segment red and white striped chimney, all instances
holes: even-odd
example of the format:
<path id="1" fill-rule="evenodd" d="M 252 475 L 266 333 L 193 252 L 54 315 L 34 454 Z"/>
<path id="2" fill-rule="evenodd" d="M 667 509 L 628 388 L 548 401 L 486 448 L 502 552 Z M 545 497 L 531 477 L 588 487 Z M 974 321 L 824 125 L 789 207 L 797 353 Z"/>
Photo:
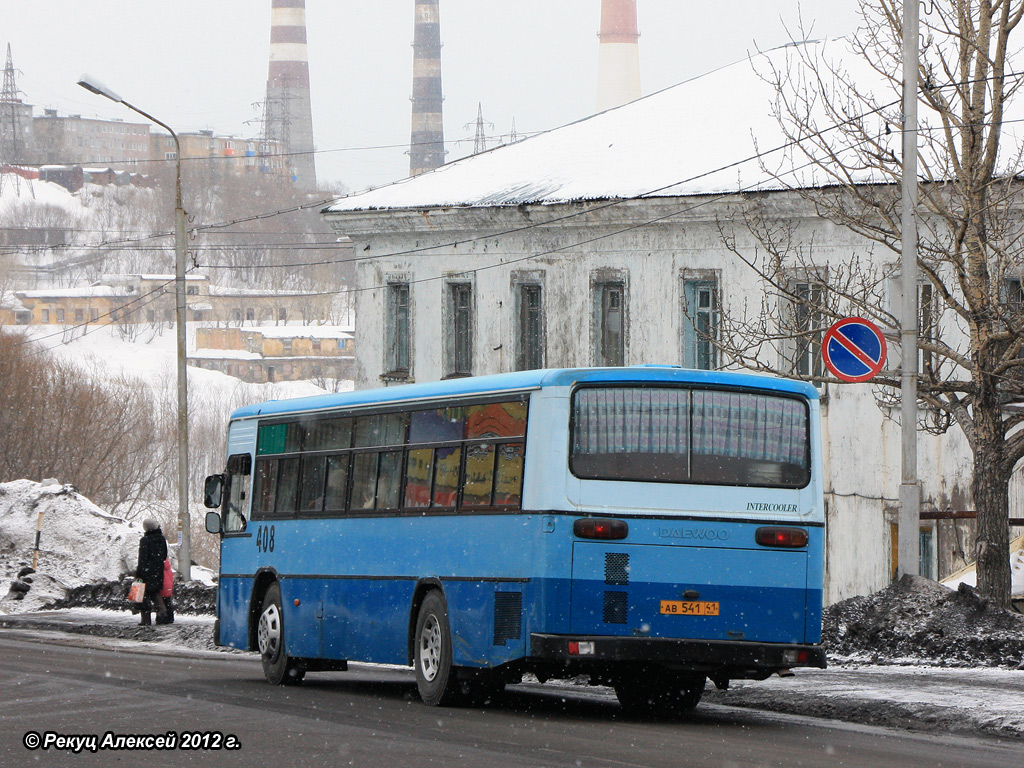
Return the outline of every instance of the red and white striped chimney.
<path id="1" fill-rule="evenodd" d="M 433 169 L 443 164 L 445 156 L 443 128 L 440 21 L 438 0 L 416 0 L 415 9 L 412 111 L 410 158 L 410 175 L 414 176 Z"/>
<path id="2" fill-rule="evenodd" d="M 602 0 L 598 74 L 597 110 L 601 111 L 622 105 L 641 97 L 636 0 Z"/>
<path id="3" fill-rule="evenodd" d="M 266 133 L 268 138 L 283 141 L 289 154 L 287 161 L 297 188 L 311 191 L 316 189 L 316 182 L 306 30 L 305 0 L 272 0 L 271 39 L 266 101 Z"/>

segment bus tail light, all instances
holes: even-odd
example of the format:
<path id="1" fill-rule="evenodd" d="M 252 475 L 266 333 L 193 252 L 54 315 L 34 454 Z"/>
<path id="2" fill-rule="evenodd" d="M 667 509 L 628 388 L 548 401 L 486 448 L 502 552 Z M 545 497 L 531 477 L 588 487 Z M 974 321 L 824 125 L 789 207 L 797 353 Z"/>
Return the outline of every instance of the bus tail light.
<path id="1" fill-rule="evenodd" d="M 758 545 L 770 547 L 785 547 L 798 548 L 805 547 L 808 543 L 809 539 L 807 531 L 801 528 L 785 527 L 761 527 L 756 530 L 755 539 Z"/>
<path id="2" fill-rule="evenodd" d="M 568 654 L 573 656 L 580 655 L 594 655 L 595 651 L 595 644 L 591 641 L 569 641 L 567 645 Z"/>
<path id="3" fill-rule="evenodd" d="M 580 538 L 612 540 L 617 540 L 626 538 L 628 534 L 628 525 L 625 521 L 613 519 L 583 518 L 575 521 L 573 527 L 574 535 Z"/>
<path id="4" fill-rule="evenodd" d="M 808 663 L 810 656 L 807 650 L 803 649 L 788 649 L 783 652 L 783 662 L 792 666 L 800 664 L 804 664 Z"/>

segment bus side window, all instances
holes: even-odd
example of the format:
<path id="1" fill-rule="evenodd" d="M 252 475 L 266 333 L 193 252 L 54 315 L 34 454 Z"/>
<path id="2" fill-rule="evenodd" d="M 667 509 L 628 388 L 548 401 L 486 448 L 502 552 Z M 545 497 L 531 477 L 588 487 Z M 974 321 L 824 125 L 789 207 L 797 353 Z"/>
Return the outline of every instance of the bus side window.
<path id="1" fill-rule="evenodd" d="M 227 487 L 225 496 L 224 519 L 224 532 L 239 532 L 245 530 L 248 497 L 252 471 L 252 457 L 248 454 L 237 454 L 229 457 L 227 465 Z"/>
<path id="2" fill-rule="evenodd" d="M 503 506 L 521 507 L 521 502 L 524 459 L 524 445 L 519 443 L 501 445 L 498 450 L 497 469 L 496 467 L 494 505 Z"/>

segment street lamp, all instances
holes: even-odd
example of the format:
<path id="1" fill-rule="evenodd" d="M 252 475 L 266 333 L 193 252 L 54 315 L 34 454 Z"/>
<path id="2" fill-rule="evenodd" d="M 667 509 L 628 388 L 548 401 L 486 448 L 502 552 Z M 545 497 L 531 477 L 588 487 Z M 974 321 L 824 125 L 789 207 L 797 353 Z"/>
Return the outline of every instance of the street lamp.
<path id="1" fill-rule="evenodd" d="M 89 91 L 121 104 L 168 131 L 174 140 L 176 151 L 175 218 L 175 277 L 177 357 L 178 477 L 178 522 L 181 541 L 179 553 L 179 570 L 186 581 L 191 579 L 190 517 L 188 507 L 188 430 L 186 332 L 185 249 L 185 212 L 182 205 L 181 178 L 181 154 L 178 136 L 168 125 L 126 101 L 115 92 L 93 77 L 83 74 L 77 84 Z"/>

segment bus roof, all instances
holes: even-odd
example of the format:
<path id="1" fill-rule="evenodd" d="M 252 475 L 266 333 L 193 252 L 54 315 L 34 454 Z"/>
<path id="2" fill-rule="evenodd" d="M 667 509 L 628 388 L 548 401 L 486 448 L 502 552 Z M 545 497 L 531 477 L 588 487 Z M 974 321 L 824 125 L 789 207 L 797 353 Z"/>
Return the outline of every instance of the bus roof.
<path id="1" fill-rule="evenodd" d="M 643 365 L 626 367 L 545 369 L 459 378 L 281 400 L 273 400 L 242 407 L 232 413 L 232 419 L 326 410 L 336 408 L 431 400 L 439 398 L 521 392 L 548 387 L 567 387 L 578 383 L 617 382 L 722 385 L 794 393 L 812 400 L 818 400 L 817 390 L 809 383 L 760 374 L 697 370 L 665 365 Z"/>

